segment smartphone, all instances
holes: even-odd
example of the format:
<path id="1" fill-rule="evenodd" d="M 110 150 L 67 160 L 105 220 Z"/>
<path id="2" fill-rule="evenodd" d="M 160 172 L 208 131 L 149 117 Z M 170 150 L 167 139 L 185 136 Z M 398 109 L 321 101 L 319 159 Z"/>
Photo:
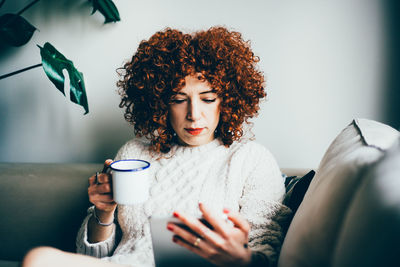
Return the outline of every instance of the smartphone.
<path id="1" fill-rule="evenodd" d="M 197 236 L 200 236 L 185 224 L 183 222 L 176 218 L 174 218 L 170 220 L 169 219 L 168 223 L 172 223 L 189 232 Z M 199 221 L 211 230 L 213 230 L 214 229 L 212 225 L 205 219 L 203 218 L 199 218 Z"/>
<path id="2" fill-rule="evenodd" d="M 168 223 L 173 223 L 193 233 L 192 230 L 178 219 L 174 217 L 152 217 L 149 219 L 155 263 L 156 267 L 168 267 L 172 266 L 177 267 L 185 266 L 198 267 L 214 266 L 206 260 L 198 255 L 177 244 L 172 241 L 173 233 L 166 228 Z M 211 225 L 205 220 L 202 218 L 200 219 L 208 228 L 213 229 Z"/>

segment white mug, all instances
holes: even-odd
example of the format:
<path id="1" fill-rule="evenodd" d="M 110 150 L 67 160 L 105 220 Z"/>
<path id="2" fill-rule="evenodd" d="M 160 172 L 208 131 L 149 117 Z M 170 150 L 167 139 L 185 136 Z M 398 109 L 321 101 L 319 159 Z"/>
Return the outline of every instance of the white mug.
<path id="1" fill-rule="evenodd" d="M 112 179 L 113 195 L 114 201 L 118 203 L 118 204 L 127 205 L 137 204 L 145 202 L 148 198 L 149 194 L 149 171 L 150 163 L 146 161 L 137 159 L 126 159 L 113 162 L 110 166 L 112 173 Z"/>

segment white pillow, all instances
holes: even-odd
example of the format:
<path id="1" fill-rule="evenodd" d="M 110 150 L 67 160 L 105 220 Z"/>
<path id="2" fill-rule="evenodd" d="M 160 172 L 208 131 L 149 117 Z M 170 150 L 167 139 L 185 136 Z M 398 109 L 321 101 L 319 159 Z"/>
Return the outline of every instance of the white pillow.
<path id="1" fill-rule="evenodd" d="M 386 150 L 397 142 L 399 137 L 398 131 L 384 124 L 375 121 L 363 119 L 356 119 L 345 128 L 335 139 L 328 148 L 308 189 L 301 204 L 298 209 L 289 228 L 282 247 L 278 265 L 283 267 L 294 266 L 299 267 L 304 266 L 321 267 L 330 266 L 337 240 L 344 217 L 351 202 L 353 195 L 357 190 L 362 176 L 362 169 L 381 158 Z"/>
<path id="2" fill-rule="evenodd" d="M 400 148 L 399 144 L 389 150 L 384 157 L 365 171 L 365 176 L 363 176 L 362 183 L 353 198 L 351 204 L 348 208 L 338 240 L 334 254 L 332 266 L 348 267 L 359 266 L 367 267 L 372 266 L 379 266 L 392 267 L 399 266 L 400 238 Z"/>

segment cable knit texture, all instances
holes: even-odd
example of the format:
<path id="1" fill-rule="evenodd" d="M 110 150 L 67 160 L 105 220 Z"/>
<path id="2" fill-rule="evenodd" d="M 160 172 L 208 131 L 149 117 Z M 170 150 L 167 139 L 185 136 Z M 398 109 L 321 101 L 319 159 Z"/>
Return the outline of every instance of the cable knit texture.
<path id="1" fill-rule="evenodd" d="M 117 211 L 118 225 L 122 231 L 122 239 L 117 241 L 116 226 L 112 235 L 106 240 L 102 242 L 91 244 L 87 241 L 87 222 L 91 215 L 90 211 L 83 223 L 77 237 L 77 252 L 83 254 L 90 255 L 112 261 L 133 266 L 154 266 L 154 262 L 148 218 L 152 216 L 171 216 L 174 210 L 180 210 L 197 217 L 202 216 L 197 204 L 201 202 L 220 212 L 225 208 L 239 212 L 251 225 L 251 230 L 249 236 L 249 247 L 253 250 L 263 253 L 268 257 L 272 264 L 276 263 L 291 215 L 290 209 L 281 204 L 285 190 L 284 182 L 277 164 L 271 153 L 261 145 L 255 142 L 246 140 L 234 142 L 228 149 L 217 139 L 205 145 L 195 147 L 173 146 L 169 153 L 162 155 L 150 152 L 146 143 L 134 139 L 125 144 L 117 154 L 115 160 L 124 159 L 142 159 L 151 162 L 150 175 L 150 197 L 144 204 L 131 206 L 119 205 Z"/>

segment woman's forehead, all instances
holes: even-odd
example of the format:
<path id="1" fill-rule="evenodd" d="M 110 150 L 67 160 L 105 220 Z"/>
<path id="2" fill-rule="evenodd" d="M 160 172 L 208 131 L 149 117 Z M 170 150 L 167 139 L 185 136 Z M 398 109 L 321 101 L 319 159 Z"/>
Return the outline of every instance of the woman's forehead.
<path id="1" fill-rule="evenodd" d="M 177 91 L 177 94 L 183 95 L 194 94 L 202 94 L 215 93 L 216 91 L 212 88 L 210 84 L 207 80 L 203 79 L 197 75 L 189 75 L 185 77 L 185 82 L 183 86 L 180 90 Z"/>
<path id="2" fill-rule="evenodd" d="M 218 82 L 215 86 L 213 81 L 209 79 L 212 77 L 207 78 L 204 74 L 200 72 L 194 73 L 193 72 L 178 80 L 176 84 L 176 85 L 172 90 L 172 94 L 175 95 L 179 93 L 180 94 L 186 94 L 186 91 L 190 90 L 191 91 L 195 91 L 198 93 L 219 93 L 220 91 L 220 87 L 218 84 Z"/>

